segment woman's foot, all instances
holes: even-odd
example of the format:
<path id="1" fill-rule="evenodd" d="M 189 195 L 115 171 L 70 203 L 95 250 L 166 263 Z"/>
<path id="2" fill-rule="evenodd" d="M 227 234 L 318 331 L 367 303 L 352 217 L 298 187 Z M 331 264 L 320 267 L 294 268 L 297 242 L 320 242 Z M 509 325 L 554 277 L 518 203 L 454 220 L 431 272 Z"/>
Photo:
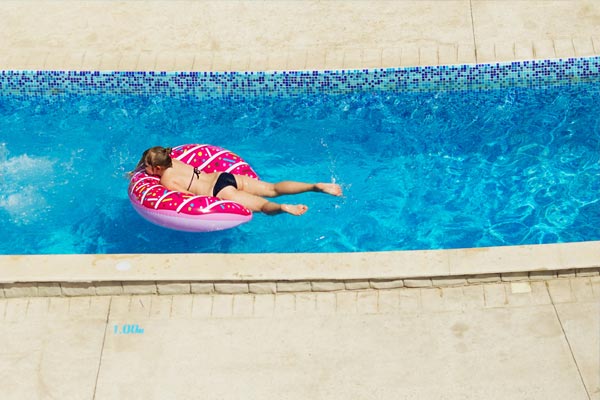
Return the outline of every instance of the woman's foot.
<path id="1" fill-rule="evenodd" d="M 282 204 L 281 206 L 281 210 L 292 215 L 298 216 L 304 214 L 308 209 L 309 208 L 305 205 L 301 205 L 301 204 L 296 205 Z"/>
<path id="2" fill-rule="evenodd" d="M 316 187 L 316 191 L 328 194 L 335 196 L 340 196 L 342 195 L 342 191 L 341 187 L 337 184 L 331 183 L 318 183 L 314 186 Z"/>

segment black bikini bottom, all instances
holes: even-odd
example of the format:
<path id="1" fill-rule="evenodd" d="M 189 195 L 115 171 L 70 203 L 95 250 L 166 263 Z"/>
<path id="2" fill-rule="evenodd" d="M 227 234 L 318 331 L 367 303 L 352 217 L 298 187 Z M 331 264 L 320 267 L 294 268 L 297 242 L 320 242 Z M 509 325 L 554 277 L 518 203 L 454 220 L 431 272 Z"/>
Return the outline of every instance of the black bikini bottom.
<path id="1" fill-rule="evenodd" d="M 218 193 L 224 188 L 228 186 L 232 186 L 237 189 L 237 183 L 233 174 L 229 173 L 223 172 L 218 177 L 214 186 L 213 191 L 213 196 L 217 197 Z"/>

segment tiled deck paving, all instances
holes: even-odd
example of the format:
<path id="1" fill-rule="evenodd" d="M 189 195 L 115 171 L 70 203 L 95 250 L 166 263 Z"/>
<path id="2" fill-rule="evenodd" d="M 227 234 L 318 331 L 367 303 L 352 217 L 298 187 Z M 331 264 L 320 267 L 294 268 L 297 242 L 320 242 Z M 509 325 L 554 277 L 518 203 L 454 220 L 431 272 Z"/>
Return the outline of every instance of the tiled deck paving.
<path id="1" fill-rule="evenodd" d="M 486 0 L 432 0 L 428 1 L 159 1 L 85 1 L 5 1 L 0 4 L 0 67 L 4 69 L 147 70 L 211 71 L 254 70 L 345 69 L 490 62 L 535 59 L 580 57 L 600 54 L 600 3 L 594 0 L 531 0 L 490 1 Z"/>
<path id="2" fill-rule="evenodd" d="M 86 399 L 142 398 L 146 399 L 185 398 L 221 399 L 226 398 L 282 398 L 291 399 L 386 398 L 587 399 L 599 397 L 598 363 L 600 344 L 597 333 L 599 321 L 600 276 L 532 282 L 502 282 L 460 287 L 345 291 L 334 293 L 142 296 L 0 299 L 0 339 L 4 344 L 0 359 L 0 379 L 5 399 L 37 398 Z M 127 333 L 122 333 L 125 326 L 135 326 Z"/>

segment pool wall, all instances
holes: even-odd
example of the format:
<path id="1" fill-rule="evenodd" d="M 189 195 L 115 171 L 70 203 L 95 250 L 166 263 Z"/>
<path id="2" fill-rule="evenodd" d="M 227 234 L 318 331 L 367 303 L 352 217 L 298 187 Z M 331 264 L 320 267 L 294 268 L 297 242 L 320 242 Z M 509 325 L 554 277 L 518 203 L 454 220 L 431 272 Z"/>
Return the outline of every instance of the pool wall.
<path id="1" fill-rule="evenodd" d="M 600 77 L 600 56 L 562 59 L 519 61 L 500 63 L 346 70 L 273 71 L 269 72 L 177 72 L 155 71 L 44 71 L 10 70 L 0 71 L 0 95 L 33 96 L 91 95 L 109 92 L 120 95 L 193 97 L 202 100 L 219 99 L 233 100 L 251 97 L 286 97 L 309 93 L 325 93 L 332 94 L 359 91 L 382 91 L 395 93 L 446 90 L 482 90 L 506 87 L 539 87 L 571 85 L 583 82 L 597 81 Z"/>

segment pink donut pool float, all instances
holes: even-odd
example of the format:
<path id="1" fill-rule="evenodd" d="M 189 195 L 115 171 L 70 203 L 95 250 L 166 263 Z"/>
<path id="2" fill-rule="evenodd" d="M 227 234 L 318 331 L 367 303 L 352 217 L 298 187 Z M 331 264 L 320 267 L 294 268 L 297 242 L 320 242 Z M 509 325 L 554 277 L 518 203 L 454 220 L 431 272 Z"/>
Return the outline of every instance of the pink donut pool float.
<path id="1" fill-rule="evenodd" d="M 131 177 L 128 191 L 130 201 L 133 207 L 143 218 L 157 225 L 176 230 L 191 232 L 207 232 L 228 229 L 250 221 L 253 213 L 245 207 L 235 202 L 211 196 L 200 196 L 169 190 L 161 184 L 159 177 L 148 174 L 142 169 L 135 172 Z M 237 155 L 225 149 L 215 146 L 204 144 L 187 144 L 172 148 L 171 157 L 197 168 L 206 173 L 225 172 L 257 178 L 257 175 L 249 165 Z"/>

